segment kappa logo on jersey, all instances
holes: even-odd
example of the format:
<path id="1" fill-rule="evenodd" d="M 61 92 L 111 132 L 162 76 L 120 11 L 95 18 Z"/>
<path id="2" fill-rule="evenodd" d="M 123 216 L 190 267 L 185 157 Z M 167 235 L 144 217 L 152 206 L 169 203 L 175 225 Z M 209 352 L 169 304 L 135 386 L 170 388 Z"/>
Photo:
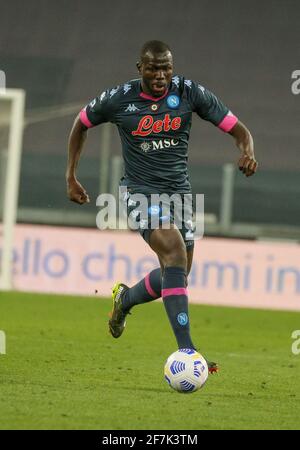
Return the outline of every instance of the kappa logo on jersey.
<path id="1" fill-rule="evenodd" d="M 159 133 L 163 131 L 171 131 L 169 130 L 175 131 L 179 129 L 181 125 L 181 117 L 176 117 L 171 119 L 169 114 L 165 114 L 164 120 L 158 120 L 154 121 L 153 116 L 149 115 L 144 116 L 139 122 L 137 129 L 130 133 L 134 136 L 147 136 L 152 133 Z"/>
<path id="2" fill-rule="evenodd" d="M 167 99 L 167 104 L 170 108 L 174 109 L 178 107 L 180 103 L 180 100 L 178 96 L 176 95 L 169 95 Z"/>
<path id="3" fill-rule="evenodd" d="M 179 87 L 179 85 L 180 81 L 179 76 L 174 76 L 172 79 L 173 83 L 175 84 L 178 89 Z"/>
<path id="4" fill-rule="evenodd" d="M 137 111 L 140 109 L 138 108 L 133 104 L 129 104 L 125 110 L 125 112 L 132 112 Z"/>
<path id="5" fill-rule="evenodd" d="M 192 86 L 192 81 L 190 80 L 185 80 L 184 83 L 187 87 L 191 88 Z"/>
<path id="6" fill-rule="evenodd" d="M 102 92 L 102 93 L 99 98 L 100 102 L 101 103 L 105 97 L 106 95 L 106 91 Z"/>
<path id="7" fill-rule="evenodd" d="M 119 88 L 119 86 L 117 86 L 117 87 L 110 90 L 109 95 L 110 93 L 110 98 L 111 98 L 118 92 Z"/>
<path id="8" fill-rule="evenodd" d="M 123 89 L 124 95 L 128 93 L 127 92 L 131 90 L 132 87 L 131 84 L 126 83 L 125 85 L 124 83 Z"/>

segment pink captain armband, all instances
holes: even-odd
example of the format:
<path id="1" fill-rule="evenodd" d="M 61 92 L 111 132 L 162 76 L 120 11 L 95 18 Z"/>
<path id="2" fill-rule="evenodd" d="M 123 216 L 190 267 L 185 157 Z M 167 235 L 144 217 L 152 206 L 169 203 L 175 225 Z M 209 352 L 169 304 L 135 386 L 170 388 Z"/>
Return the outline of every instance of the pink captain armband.
<path id="1" fill-rule="evenodd" d="M 94 126 L 90 121 L 87 116 L 86 110 L 84 107 L 80 112 L 80 119 L 82 123 L 83 124 L 88 128 L 90 128 Z"/>
<path id="2" fill-rule="evenodd" d="M 228 113 L 219 124 L 218 127 L 220 129 L 225 132 L 229 132 L 234 126 L 238 121 L 238 118 L 229 111 Z"/>

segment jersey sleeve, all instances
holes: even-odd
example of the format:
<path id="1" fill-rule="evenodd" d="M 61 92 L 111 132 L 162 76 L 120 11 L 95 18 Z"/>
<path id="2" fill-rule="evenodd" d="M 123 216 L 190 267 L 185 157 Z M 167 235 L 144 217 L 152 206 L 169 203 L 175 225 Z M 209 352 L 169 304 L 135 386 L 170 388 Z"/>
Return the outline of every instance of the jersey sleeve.
<path id="1" fill-rule="evenodd" d="M 197 113 L 201 118 L 212 123 L 223 131 L 228 133 L 238 121 L 238 118 L 210 91 L 199 84 L 194 82 L 190 82 L 190 87 L 186 88 L 190 90 L 189 94 L 192 111 Z"/>
<path id="2" fill-rule="evenodd" d="M 105 122 L 114 122 L 114 116 L 116 109 L 116 101 L 113 95 L 117 92 L 117 88 L 113 89 L 109 89 L 101 93 L 102 94 L 95 98 L 80 111 L 80 119 L 83 124 L 88 128 L 90 128 Z"/>

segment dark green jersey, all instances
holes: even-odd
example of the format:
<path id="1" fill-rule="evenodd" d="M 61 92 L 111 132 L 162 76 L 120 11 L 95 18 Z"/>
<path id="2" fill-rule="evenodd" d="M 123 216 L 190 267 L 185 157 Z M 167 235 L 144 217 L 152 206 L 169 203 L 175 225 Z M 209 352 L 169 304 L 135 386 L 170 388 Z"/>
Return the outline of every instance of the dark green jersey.
<path id="1" fill-rule="evenodd" d="M 229 132 L 238 120 L 220 100 L 211 92 L 199 84 L 180 76 L 174 76 L 167 92 L 159 99 L 146 94 L 141 89 L 141 79 L 132 80 L 124 84 L 105 91 L 93 100 L 81 111 L 80 116 L 82 123 L 89 128 L 105 122 L 113 122 L 118 128 L 122 144 L 122 149 L 125 166 L 124 180 L 127 185 L 137 191 L 144 186 L 157 193 L 190 192 L 190 185 L 187 168 L 188 150 L 188 144 L 193 112 L 197 113 L 202 119 L 209 121 L 224 131 Z"/>

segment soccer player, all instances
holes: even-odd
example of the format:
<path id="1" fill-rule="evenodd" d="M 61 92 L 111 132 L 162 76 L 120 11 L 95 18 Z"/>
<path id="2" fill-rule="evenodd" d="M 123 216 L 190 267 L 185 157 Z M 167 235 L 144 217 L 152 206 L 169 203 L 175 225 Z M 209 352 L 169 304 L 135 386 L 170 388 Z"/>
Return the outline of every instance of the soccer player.
<path id="1" fill-rule="evenodd" d="M 202 119 L 210 122 L 222 131 L 231 135 L 240 151 L 239 168 L 247 177 L 253 175 L 257 168 L 252 137 L 249 131 L 227 107 L 211 92 L 200 84 L 178 75 L 173 76 L 173 60 L 171 50 L 167 44 L 157 40 L 146 42 L 142 47 L 137 67 L 140 77 L 113 88 L 108 89 L 89 103 L 76 118 L 69 139 L 69 155 L 66 176 L 69 199 L 80 204 L 89 203 L 89 197 L 86 191 L 76 178 L 76 170 L 88 129 L 102 123 L 109 122 L 116 124 L 120 135 L 125 166 L 125 173 L 120 184 L 127 187 L 128 193 L 126 198 L 129 212 L 136 202 L 131 199 L 132 194 L 145 194 L 149 199 L 151 194 L 189 194 L 191 190 L 187 169 L 187 156 L 189 136 L 193 111 Z M 117 283 L 113 290 L 113 308 L 108 327 L 113 337 L 120 338 L 126 323 L 126 316 L 135 305 L 145 303 L 162 297 L 165 308 L 179 348 L 195 348 L 190 333 L 188 305 L 187 276 L 191 269 L 194 243 L 190 238 L 191 231 L 184 221 L 181 228 L 177 226 L 170 210 L 170 227 L 167 229 L 162 226 L 162 211 L 152 206 L 149 209 L 149 222 L 146 227 L 140 220 L 139 232 L 152 249 L 157 254 L 160 266 L 131 288 L 122 283 Z M 159 225 L 152 229 L 149 224 L 153 211 L 159 215 Z M 217 366 L 213 363 L 209 363 L 210 372 L 217 371 Z"/>

